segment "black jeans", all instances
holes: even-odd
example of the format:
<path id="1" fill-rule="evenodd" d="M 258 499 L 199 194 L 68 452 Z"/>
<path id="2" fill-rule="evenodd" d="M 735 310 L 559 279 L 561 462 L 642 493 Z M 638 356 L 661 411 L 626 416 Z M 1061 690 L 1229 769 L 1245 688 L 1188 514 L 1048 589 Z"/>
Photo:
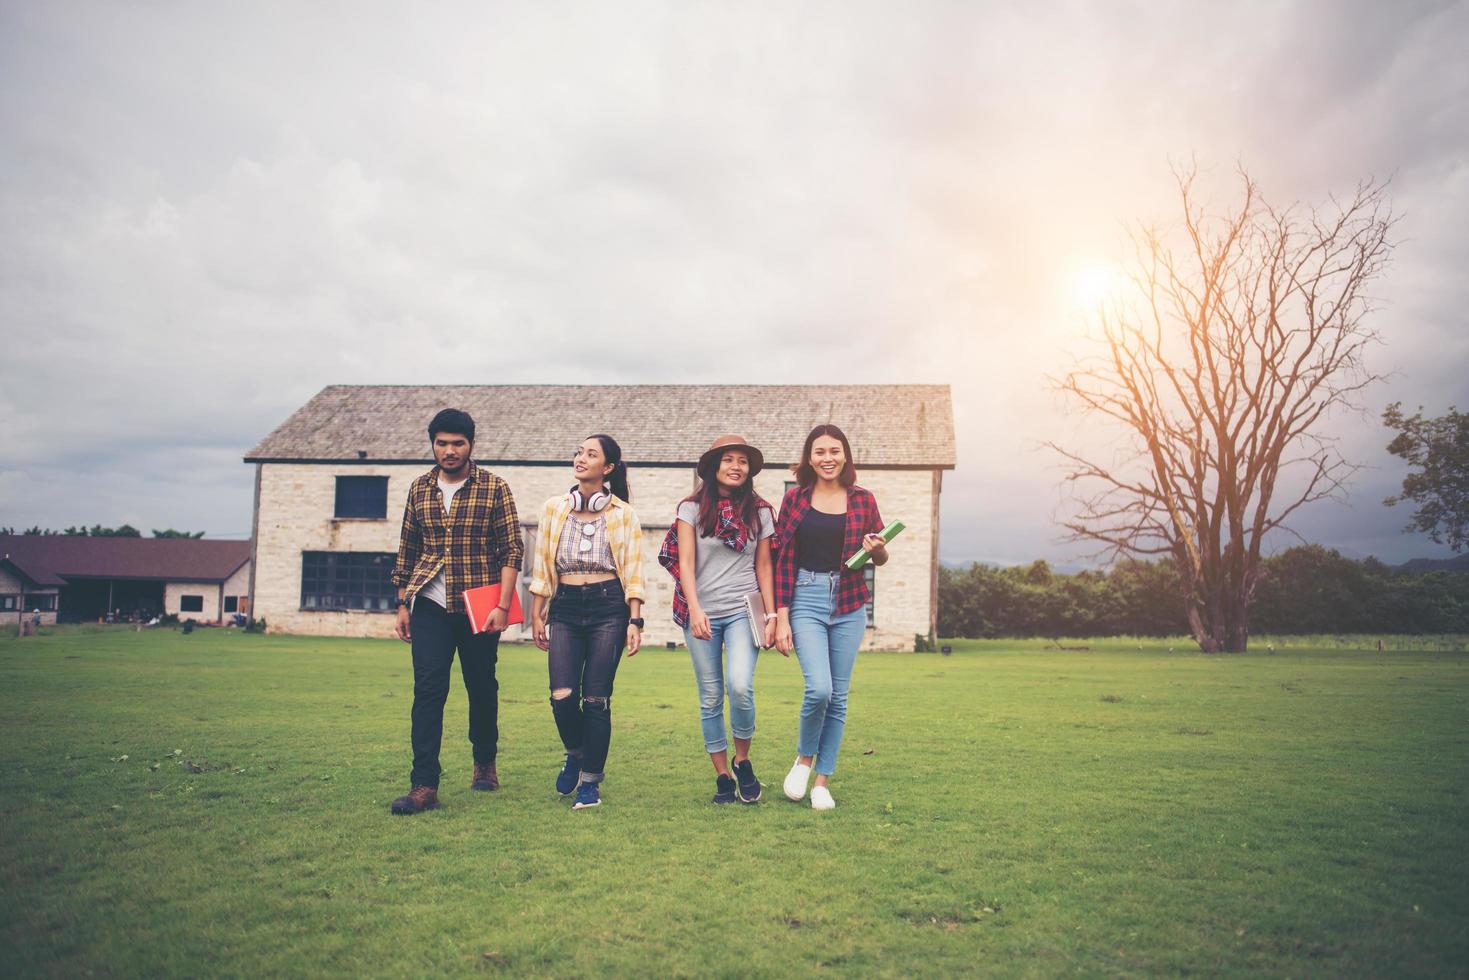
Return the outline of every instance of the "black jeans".
<path id="1" fill-rule="evenodd" d="M 452 663 L 457 649 L 469 704 L 469 735 L 475 763 L 495 763 L 498 737 L 498 684 L 495 674 L 500 633 L 473 633 L 465 614 L 449 614 L 435 602 L 419 598 L 414 603 L 410 621 L 414 687 L 411 736 L 413 754 L 412 785 L 438 786 L 441 773 L 439 758 L 443 727 L 443 711 L 449 689 Z"/>
<path id="2" fill-rule="evenodd" d="M 548 658 L 552 714 L 567 752 L 581 755 L 581 781 L 601 782 L 610 745 L 611 725 L 610 703 L 615 675 L 625 645 L 629 611 L 620 582 L 613 580 L 584 586 L 560 585 L 550 607 Z M 554 696 L 558 690 L 570 690 L 570 696 L 558 699 Z"/>

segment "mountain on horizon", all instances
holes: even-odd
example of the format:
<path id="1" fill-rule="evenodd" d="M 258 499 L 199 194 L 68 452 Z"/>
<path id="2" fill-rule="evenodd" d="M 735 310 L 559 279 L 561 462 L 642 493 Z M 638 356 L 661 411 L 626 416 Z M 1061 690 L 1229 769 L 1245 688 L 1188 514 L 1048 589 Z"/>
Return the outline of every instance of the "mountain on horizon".
<path id="1" fill-rule="evenodd" d="M 1416 558 L 1395 566 L 1389 566 L 1395 573 L 1416 574 L 1444 571 L 1448 572 L 1469 573 L 1469 553 L 1446 559 Z"/>

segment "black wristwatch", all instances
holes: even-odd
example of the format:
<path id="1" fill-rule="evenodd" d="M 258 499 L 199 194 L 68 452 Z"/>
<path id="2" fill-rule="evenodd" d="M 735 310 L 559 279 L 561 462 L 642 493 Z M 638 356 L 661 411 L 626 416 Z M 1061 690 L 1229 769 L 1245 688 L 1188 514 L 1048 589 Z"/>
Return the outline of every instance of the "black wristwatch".
<path id="1" fill-rule="evenodd" d="M 645 622 L 642 616 L 628 619 L 629 625 L 635 626 L 641 630 L 644 628 Z"/>
<path id="2" fill-rule="evenodd" d="M 403 598 L 399 598 L 395 600 L 395 608 L 405 607 L 410 605 L 410 600 Z"/>

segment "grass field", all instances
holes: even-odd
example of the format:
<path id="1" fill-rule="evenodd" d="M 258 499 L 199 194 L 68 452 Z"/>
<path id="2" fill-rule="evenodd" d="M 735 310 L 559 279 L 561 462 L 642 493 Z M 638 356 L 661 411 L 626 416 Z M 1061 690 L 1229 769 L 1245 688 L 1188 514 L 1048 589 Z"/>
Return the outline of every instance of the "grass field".
<path id="1" fill-rule="evenodd" d="M 1463 975 L 1469 967 L 1469 660 L 1462 653 L 1293 649 L 1206 658 L 1182 643 L 1090 642 L 1084 651 L 1005 641 L 956 643 L 954 654 L 871 654 L 859 661 L 832 814 L 785 802 L 778 785 L 792 757 L 801 678 L 795 661 L 764 654 L 757 675 L 759 724 L 753 760 L 768 789 L 759 806 L 715 808 L 686 653 L 651 650 L 623 665 L 614 702 L 615 732 L 602 808 L 574 814 L 549 788 L 559 760 L 540 651 L 512 645 L 502 650 L 501 792 L 471 795 L 463 687 L 453 690 L 447 711 L 442 810 L 408 819 L 388 816 L 387 802 L 406 789 L 411 669 L 398 642 L 84 629 L 0 642 L 0 826 L 0 975 L 360 975 L 788 975 L 825 969 L 866 975 L 1065 974 Z"/>

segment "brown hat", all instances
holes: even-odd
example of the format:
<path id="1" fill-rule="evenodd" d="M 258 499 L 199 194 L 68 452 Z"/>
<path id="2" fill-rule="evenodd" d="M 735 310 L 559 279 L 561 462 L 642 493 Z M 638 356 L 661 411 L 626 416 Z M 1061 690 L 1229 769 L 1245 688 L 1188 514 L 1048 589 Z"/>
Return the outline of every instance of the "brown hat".
<path id="1" fill-rule="evenodd" d="M 741 435 L 724 435 L 715 440 L 707 451 L 700 456 L 697 466 L 698 475 L 706 481 L 712 479 L 720 459 L 726 450 L 737 449 L 745 453 L 749 460 L 749 477 L 753 478 L 763 467 L 763 455 L 760 450 L 750 445 Z"/>

